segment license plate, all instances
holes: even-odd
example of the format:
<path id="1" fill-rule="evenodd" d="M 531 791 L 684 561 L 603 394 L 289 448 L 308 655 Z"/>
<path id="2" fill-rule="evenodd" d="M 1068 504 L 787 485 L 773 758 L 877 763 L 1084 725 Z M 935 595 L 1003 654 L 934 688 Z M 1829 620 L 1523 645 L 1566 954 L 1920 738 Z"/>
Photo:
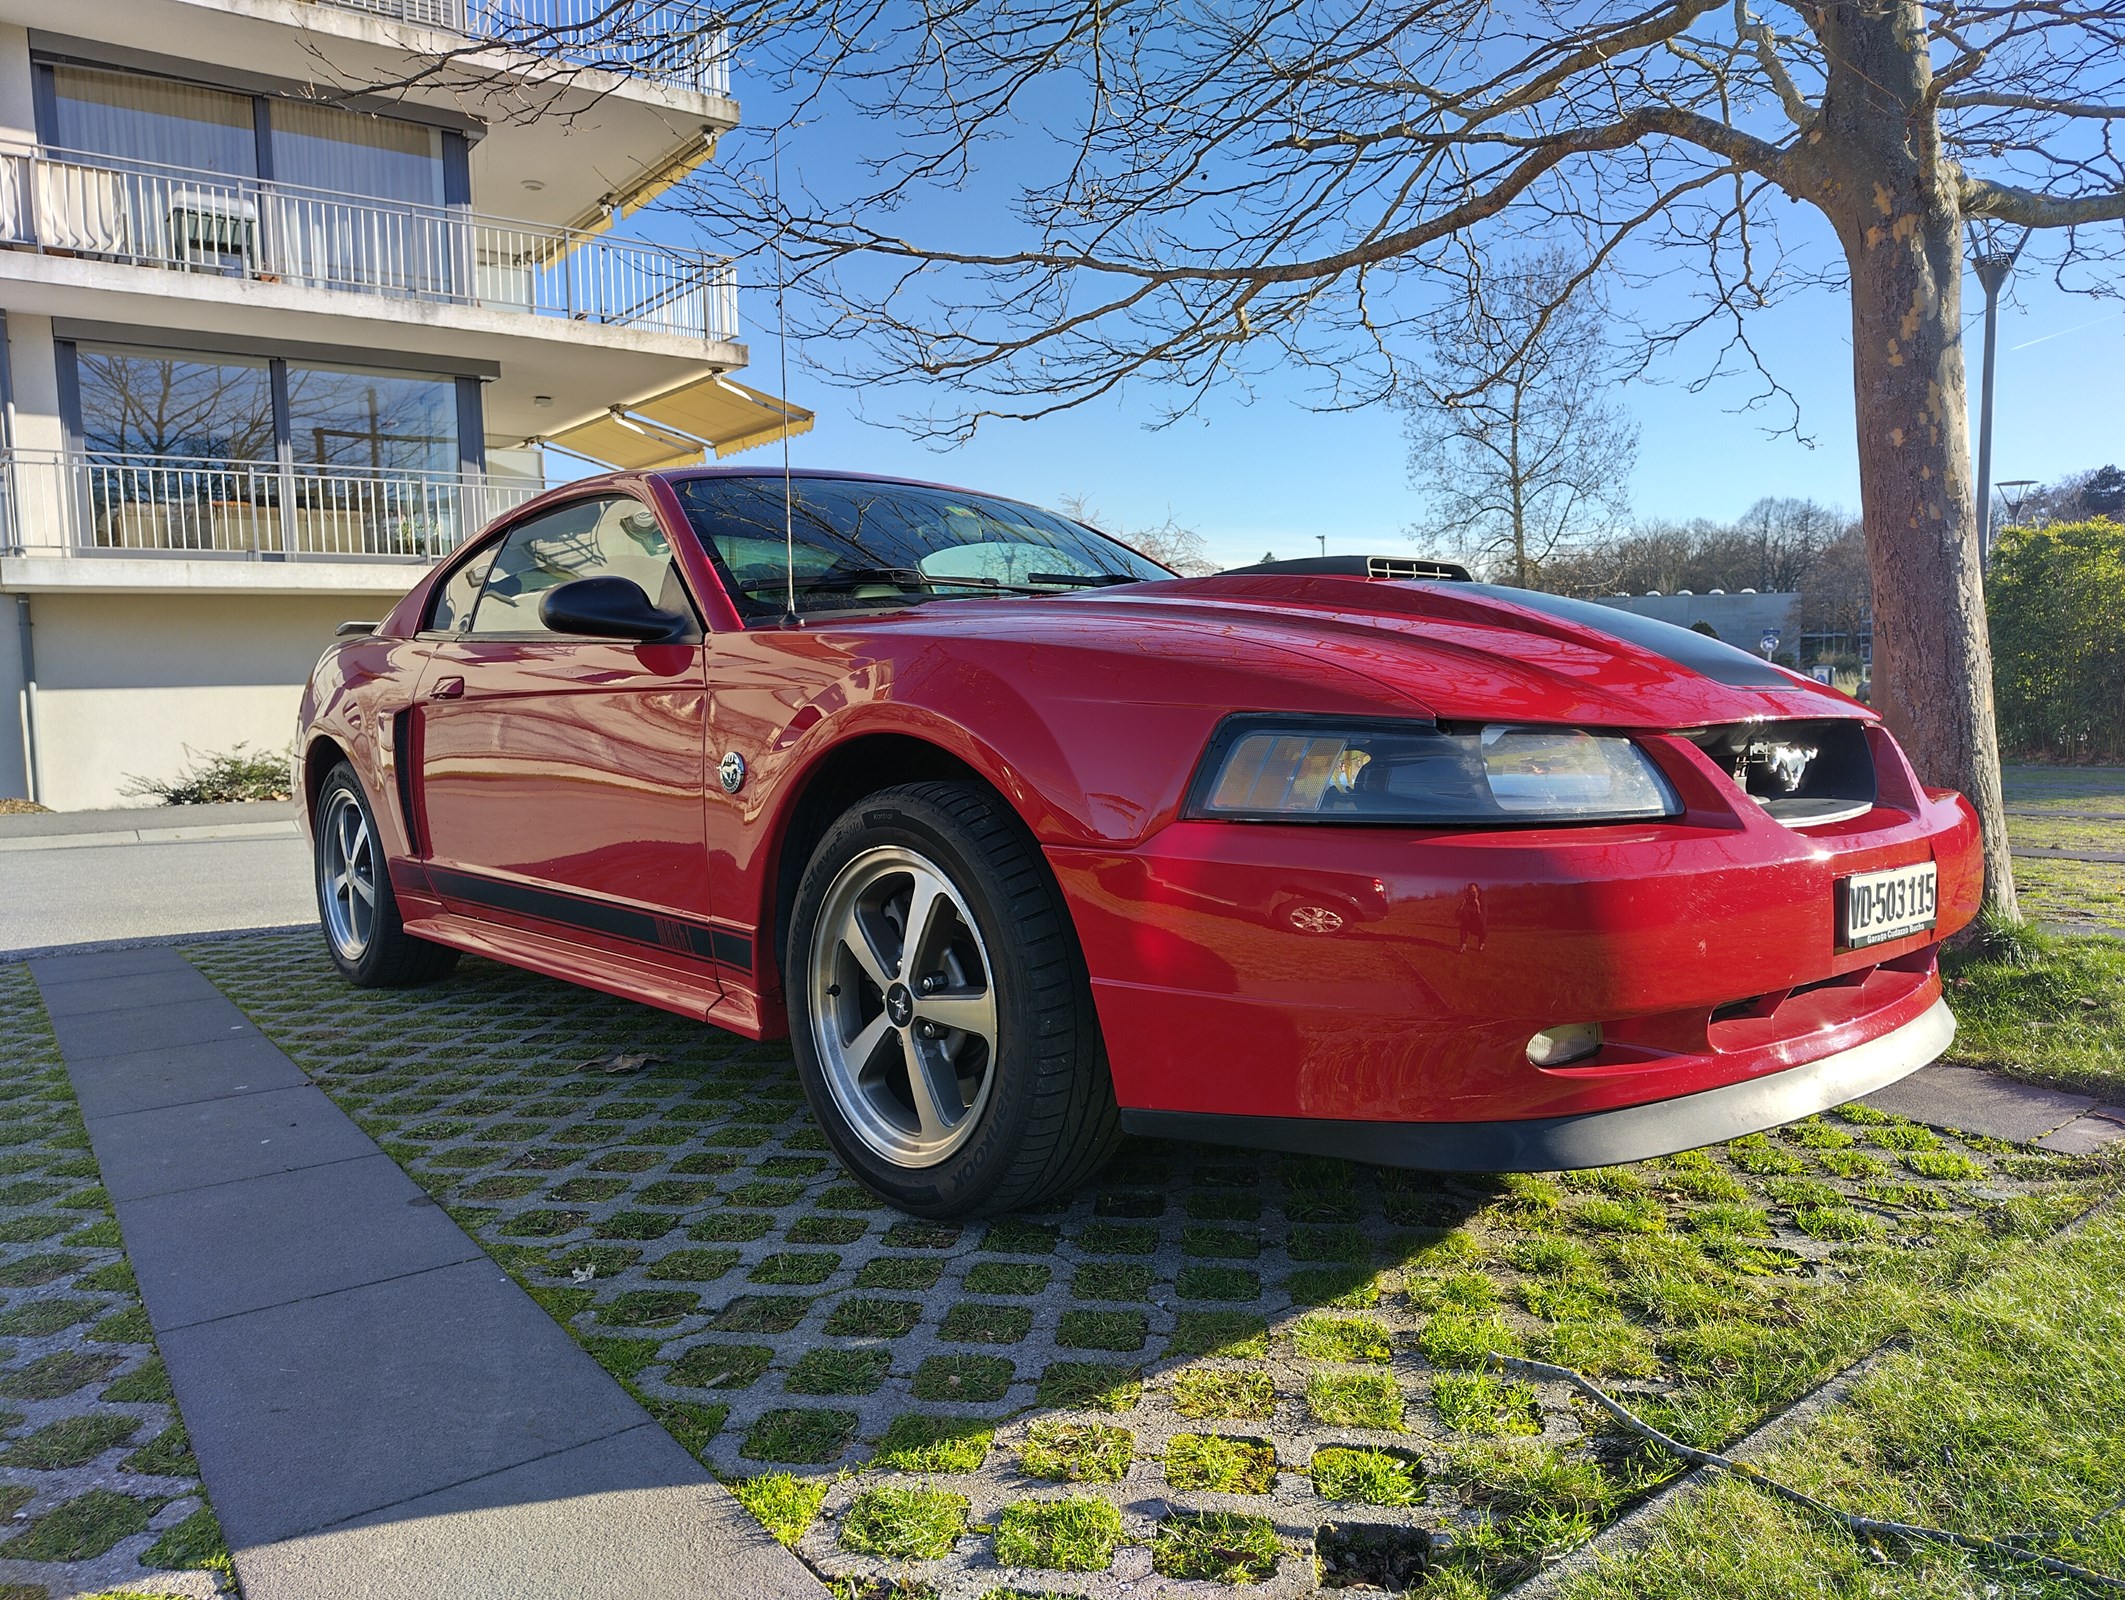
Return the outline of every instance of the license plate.
<path id="1" fill-rule="evenodd" d="M 1841 880 L 1838 885 L 1839 945 L 1848 949 L 1864 947 L 1934 928 L 1936 917 L 1936 865 L 1930 862 L 1855 875 Z"/>

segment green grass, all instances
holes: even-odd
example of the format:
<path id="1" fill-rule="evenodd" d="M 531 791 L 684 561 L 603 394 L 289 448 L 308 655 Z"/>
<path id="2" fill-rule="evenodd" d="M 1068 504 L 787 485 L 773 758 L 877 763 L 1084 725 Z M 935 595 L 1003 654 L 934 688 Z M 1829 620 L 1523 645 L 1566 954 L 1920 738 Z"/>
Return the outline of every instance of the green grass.
<path id="1" fill-rule="evenodd" d="M 910 1412 L 895 1418 L 881 1439 L 872 1465 L 914 1472 L 965 1473 L 979 1470 L 993 1442 L 993 1427 L 970 1420 Z"/>
<path id="2" fill-rule="evenodd" d="M 917 1400 L 994 1402 L 1003 1398 L 1015 1374 L 1014 1363 L 1003 1357 L 963 1355 L 929 1357 L 920 1364 L 912 1380 L 911 1391 Z"/>
<path id="3" fill-rule="evenodd" d="M 1333 1446 L 1316 1448 L 1309 1469 L 1316 1492 L 1325 1499 L 1385 1506 L 1411 1506 L 1421 1502 L 1424 1492 L 1424 1473 L 1418 1464 L 1403 1456 L 1383 1450 Z"/>
<path id="4" fill-rule="evenodd" d="M 1433 1402 L 1446 1426 L 1456 1432 L 1483 1435 L 1532 1435 L 1542 1431 L 1534 1393 L 1527 1384 L 1503 1382 L 1489 1374 L 1438 1372 L 1433 1379 Z"/>
<path id="5" fill-rule="evenodd" d="M 968 1499 L 946 1491 L 883 1486 L 866 1489 L 853 1500 L 841 1518 L 838 1543 L 852 1552 L 893 1560 L 935 1560 L 947 1555 L 967 1525 Z"/>
<path id="6" fill-rule="evenodd" d="M 1173 1374 L 1172 1390 L 1176 1411 L 1192 1420 L 1231 1419 L 1259 1419 L 1271 1416 L 1275 1407 L 1274 1389 L 1268 1374 L 1254 1370 L 1219 1368 L 1188 1368 Z"/>
<path id="7" fill-rule="evenodd" d="M 1275 1574 L 1282 1547 L 1268 1518 L 1241 1514 L 1210 1512 L 1175 1514 L 1160 1523 L 1153 1538 L 1154 1567 L 1161 1575 L 1183 1579 L 1203 1579 L 1226 1584 L 1260 1583 Z"/>
<path id="8" fill-rule="evenodd" d="M 1087 1497 L 1020 1501 L 1004 1507 L 998 1519 L 995 1538 L 996 1558 L 1003 1566 L 1085 1572 L 1106 1571 L 1123 1534 L 1120 1512 L 1106 1501 Z"/>
<path id="9" fill-rule="evenodd" d="M 886 1256 L 873 1258 L 859 1269 L 855 1281 L 855 1288 L 911 1291 L 925 1291 L 935 1286 L 943 1272 L 944 1262 L 936 1259 Z"/>
<path id="10" fill-rule="evenodd" d="M 749 1386 L 771 1365 L 775 1353 L 771 1347 L 758 1345 L 705 1343 L 687 1348 L 671 1366 L 666 1379 L 675 1386 L 701 1388 L 741 1388 Z"/>
<path id="11" fill-rule="evenodd" d="M 1386 1326 L 1367 1317 L 1311 1314 L 1299 1317 L 1289 1330 L 1295 1354 L 1310 1359 L 1350 1363 L 1386 1363 L 1392 1356 L 1392 1341 Z"/>
<path id="12" fill-rule="evenodd" d="M 1071 1294 L 1078 1299 L 1109 1301 L 1142 1301 L 1150 1298 L 1157 1275 L 1149 1268 L 1110 1262 L 1086 1263 L 1075 1272 L 1071 1284 Z"/>
<path id="13" fill-rule="evenodd" d="M 1041 1407 L 1057 1409 L 1090 1409 L 1117 1413 L 1132 1410 L 1140 1402 L 1142 1387 L 1140 1368 L 1103 1362 L 1058 1361 L 1046 1367 L 1037 1386 L 1036 1399 Z"/>
<path id="14" fill-rule="evenodd" d="M 780 1409 L 769 1411 L 756 1421 L 741 1444 L 741 1455 L 752 1460 L 813 1465 L 829 1463 L 841 1457 L 855 1428 L 856 1414 L 834 1410 Z"/>
<path id="15" fill-rule="evenodd" d="M 1052 1276 L 1052 1269 L 1044 1263 L 977 1262 L 969 1269 L 965 1281 L 965 1289 L 968 1294 L 994 1296 L 1027 1296 L 1039 1294 L 1047 1288 Z"/>
<path id="16" fill-rule="evenodd" d="M 41 1562 L 65 1562 L 86 1560 L 104 1553 L 123 1538 L 145 1531 L 156 1503 L 96 1488 L 52 1510 L 0 1545 L 0 1555 Z"/>
<path id="17" fill-rule="evenodd" d="M 1019 1456 L 1021 1468 L 1030 1476 L 1055 1481 L 1119 1481 L 1126 1473 L 1134 1457 L 1134 1437 L 1128 1430 L 1102 1424 L 1041 1417 L 1030 1424 Z"/>
<path id="18" fill-rule="evenodd" d="M 2125 1388 L 2115 1381 L 2117 1351 L 2125 1346 L 2125 1218 L 2114 1204 L 2080 1230 L 2015 1253 L 1997 1272 L 1920 1310 L 1911 1347 L 1892 1354 L 1854 1385 L 1848 1398 L 1754 1466 L 1851 1512 L 1993 1536 L 2031 1531 L 2030 1548 L 2125 1579 Z M 2029 1567 L 1921 1542 L 1872 1547 L 1744 1482 L 1716 1476 L 1702 1494 L 1674 1504 L 1653 1523 L 1647 1546 L 1568 1585 L 1569 1600 L 1675 1600 L 1712 1593 L 1743 1600 L 1796 1594 L 1892 1597 L 2001 1593 L 2066 1596 L 2073 1589 L 2045 1582 Z"/>
<path id="19" fill-rule="evenodd" d="M 1175 1489 L 1264 1495 L 1275 1487 L 1277 1472 L 1275 1450 L 1267 1441 L 1210 1434 L 1178 1433 L 1169 1440 L 1163 1460 L 1165 1480 Z"/>
<path id="20" fill-rule="evenodd" d="M 747 1511 L 782 1544 L 792 1547 L 800 1540 L 816 1518 L 832 1481 L 825 1478 L 800 1478 L 787 1473 L 771 1473 L 734 1481 L 729 1487 Z"/>
<path id="21" fill-rule="evenodd" d="M 1030 1332 L 1033 1316 L 1032 1307 L 964 1301 L 952 1307 L 944 1319 L 940 1332 L 942 1338 L 951 1342 L 1005 1344 L 1020 1342 Z"/>
<path id="22" fill-rule="evenodd" d="M 2050 937 L 2025 928 L 1996 946 L 1949 951 L 1942 959 L 1948 997 L 1959 1025 L 1948 1060 L 1993 1068 L 2023 1080 L 2096 1095 L 2115 1102 L 2125 1098 L 2125 940 L 2103 937 Z"/>
<path id="23" fill-rule="evenodd" d="M 826 1319 L 825 1330 L 828 1335 L 852 1337 L 900 1338 L 910 1332 L 920 1320 L 922 1307 L 918 1302 L 862 1297 L 840 1301 Z"/>
<path id="24" fill-rule="evenodd" d="M 91 1413 L 60 1419 L 0 1449 L 0 1465 L 39 1469 L 78 1467 L 86 1464 L 97 1456 L 130 1441 L 142 1425 L 140 1419 L 112 1413 Z"/>
<path id="25" fill-rule="evenodd" d="M 1175 1329 L 1168 1342 L 1166 1352 L 1169 1357 L 1215 1356 L 1232 1359 L 1258 1359 L 1268 1354 L 1267 1320 L 1250 1312 L 1184 1311 L 1177 1313 Z"/>
<path id="26" fill-rule="evenodd" d="M 1146 1341 L 1148 1329 L 1146 1317 L 1140 1312 L 1105 1312 L 1070 1310 L 1062 1313 L 1058 1322 L 1057 1343 L 1065 1348 L 1127 1352 L 1141 1349 Z"/>
<path id="27" fill-rule="evenodd" d="M 846 1395 L 870 1393 L 883 1382 L 890 1365 L 890 1353 L 881 1349 L 857 1349 L 816 1348 L 805 1353 L 792 1368 L 785 1382 L 788 1392 L 815 1395 Z"/>
<path id="28" fill-rule="evenodd" d="M 1403 1400 L 1399 1388 L 1389 1373 L 1364 1371 L 1347 1373 L 1317 1370 L 1307 1380 L 1306 1397 L 1309 1410 L 1318 1421 L 1329 1425 L 1397 1431 L 1402 1427 Z"/>

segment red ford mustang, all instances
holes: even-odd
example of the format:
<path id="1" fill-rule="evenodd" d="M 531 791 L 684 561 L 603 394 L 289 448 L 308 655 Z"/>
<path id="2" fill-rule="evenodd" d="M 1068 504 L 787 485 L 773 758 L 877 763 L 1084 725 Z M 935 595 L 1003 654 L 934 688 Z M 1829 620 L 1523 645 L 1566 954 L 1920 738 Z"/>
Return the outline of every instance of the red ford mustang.
<path id="1" fill-rule="evenodd" d="M 1953 1036 L 1935 965 L 1939 941 L 1974 916 L 1981 876 L 1975 815 L 1956 794 L 1926 789 L 1866 708 L 1709 638 L 1592 604 L 1474 583 L 1438 563 L 1324 557 L 1187 580 L 1062 516 L 966 491 L 825 472 L 701 470 L 606 477 L 561 488 L 509 515 L 321 660 L 304 701 L 300 755 L 330 953 L 356 984 L 430 981 L 468 950 L 674 1010 L 755 1038 L 790 1033 L 808 1099 L 840 1158 L 875 1191 L 911 1212 L 945 1217 L 1023 1205 L 1090 1175 L 1121 1129 L 1453 1170 L 1560 1169 L 1642 1158 L 1754 1131 L 1870 1091 L 1935 1058 Z"/>

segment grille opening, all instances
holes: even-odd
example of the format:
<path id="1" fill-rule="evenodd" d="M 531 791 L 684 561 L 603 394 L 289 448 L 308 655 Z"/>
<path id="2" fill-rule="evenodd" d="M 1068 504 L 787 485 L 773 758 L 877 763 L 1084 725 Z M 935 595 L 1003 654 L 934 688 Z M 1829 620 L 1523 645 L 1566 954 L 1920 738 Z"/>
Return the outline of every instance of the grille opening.
<path id="1" fill-rule="evenodd" d="M 1795 829 L 1821 825 L 1862 815 L 1876 803 L 1876 775 L 1863 724 L 1853 718 L 1735 724 L 1703 730 L 1688 736 L 1713 759 L 1773 818 Z"/>

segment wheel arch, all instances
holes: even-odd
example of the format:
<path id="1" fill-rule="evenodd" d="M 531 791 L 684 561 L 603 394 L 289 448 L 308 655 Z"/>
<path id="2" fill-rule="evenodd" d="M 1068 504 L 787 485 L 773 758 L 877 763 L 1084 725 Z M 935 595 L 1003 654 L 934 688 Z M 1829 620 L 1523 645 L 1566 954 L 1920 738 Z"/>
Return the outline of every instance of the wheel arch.
<path id="1" fill-rule="evenodd" d="M 300 773 L 303 814 L 306 819 L 314 817 L 325 779 L 337 764 L 343 761 L 351 762 L 351 755 L 338 739 L 329 735 L 318 734 L 312 736 L 304 750 Z"/>
<path id="2" fill-rule="evenodd" d="M 769 900 L 761 908 L 760 930 L 766 947 L 756 956 L 764 1000 L 782 989 L 783 947 L 800 880 L 813 851 L 835 820 L 864 795 L 912 782 L 959 781 L 980 784 L 1016 815 L 1007 796 L 971 763 L 938 744 L 911 733 L 878 731 L 856 735 L 826 750 L 799 778 L 796 790 L 784 803 L 770 844 L 772 869 L 764 875 Z"/>

